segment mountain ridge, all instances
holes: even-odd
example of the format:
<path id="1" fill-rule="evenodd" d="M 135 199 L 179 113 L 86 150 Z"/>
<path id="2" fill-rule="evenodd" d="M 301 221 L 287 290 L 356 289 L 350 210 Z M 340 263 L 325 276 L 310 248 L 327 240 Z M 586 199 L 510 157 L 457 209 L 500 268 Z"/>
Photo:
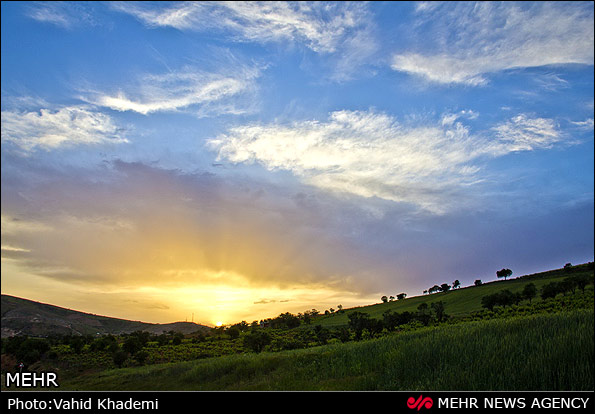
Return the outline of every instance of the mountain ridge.
<path id="1" fill-rule="evenodd" d="M 14 296 L 1 294 L 1 338 L 20 335 L 37 336 L 43 337 L 53 335 L 104 335 L 111 334 L 115 335 L 134 332 L 139 330 L 157 334 L 172 331 L 185 334 L 210 329 L 210 327 L 192 322 L 177 322 L 162 324 L 136 321 L 93 314 L 69 309 L 53 305 Z"/>

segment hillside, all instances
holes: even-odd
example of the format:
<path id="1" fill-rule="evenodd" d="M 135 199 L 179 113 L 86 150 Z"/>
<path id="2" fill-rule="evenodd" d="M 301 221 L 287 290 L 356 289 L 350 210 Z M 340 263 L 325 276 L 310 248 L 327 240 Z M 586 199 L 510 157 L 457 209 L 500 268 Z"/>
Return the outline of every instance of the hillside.
<path id="1" fill-rule="evenodd" d="M 365 341 L 334 344 L 299 350 L 232 355 L 177 363 L 142 366 L 96 372 L 64 378 L 60 385 L 63 390 L 185 390 L 216 391 L 233 390 L 263 391 L 318 390 L 324 391 L 417 390 L 593 390 L 593 310 L 580 310 L 555 314 L 546 314 L 496 320 L 471 322 L 458 325 L 425 328 L 414 332 L 407 332 Z"/>
<path id="2" fill-rule="evenodd" d="M 116 334 L 128 333 L 140 330 L 156 334 L 172 331 L 184 333 L 184 334 L 211 329 L 205 326 L 189 322 L 179 322 L 164 324 L 157 324 L 107 317 L 81 312 L 7 295 L 1 295 L 1 334 L 2 338 L 17 335 L 42 336 L 57 335 L 75 335 Z"/>
<path id="3" fill-rule="evenodd" d="M 570 269 L 556 269 L 510 279 L 494 281 L 477 286 L 470 286 L 451 290 L 444 292 L 422 295 L 393 301 L 354 308 L 346 309 L 342 312 L 338 312 L 328 315 L 323 315 L 316 319 L 316 323 L 328 328 L 347 325 L 349 320 L 348 315 L 355 311 L 364 312 L 377 319 L 382 319 L 382 314 L 388 310 L 399 312 L 415 312 L 421 303 L 426 303 L 430 306 L 434 302 L 443 301 L 448 315 L 455 318 L 465 316 L 473 312 L 482 310 L 481 298 L 502 290 L 507 289 L 514 293 L 519 292 L 529 283 L 533 283 L 538 290 L 548 283 L 560 281 L 571 275 L 583 274 L 594 275 L 594 262 L 572 266 Z"/>

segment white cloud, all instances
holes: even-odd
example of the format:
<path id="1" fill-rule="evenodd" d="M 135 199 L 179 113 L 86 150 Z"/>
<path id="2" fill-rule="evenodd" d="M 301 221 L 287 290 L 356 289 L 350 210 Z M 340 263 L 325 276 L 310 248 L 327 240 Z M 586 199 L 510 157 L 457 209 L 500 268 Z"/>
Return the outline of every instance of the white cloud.
<path id="1" fill-rule="evenodd" d="M 40 22 L 52 24 L 65 29 L 71 29 L 81 24 L 95 24 L 92 14 L 88 11 L 85 3 L 75 2 L 59 2 L 31 2 L 27 8 L 27 16 Z"/>
<path id="2" fill-rule="evenodd" d="M 91 93 L 88 100 L 97 105 L 120 111 L 134 111 L 145 115 L 154 112 L 196 109 L 196 115 L 205 116 L 211 113 L 243 113 L 248 111 L 253 103 L 253 97 L 243 102 L 237 98 L 253 94 L 256 89 L 255 80 L 260 74 L 260 69 L 243 66 L 237 66 L 226 73 L 211 73 L 188 67 L 181 70 L 158 75 L 148 74 L 140 77 L 136 85 L 129 86 L 126 92 L 120 90 L 114 94 L 98 93 Z"/>
<path id="3" fill-rule="evenodd" d="M 238 163 L 258 162 L 270 169 L 290 170 L 309 184 L 328 190 L 333 190 L 365 197 L 378 197 L 386 200 L 412 202 L 434 212 L 441 212 L 444 206 L 440 202 L 439 190 L 449 186 L 454 182 L 471 180 L 467 164 L 475 155 L 474 143 L 467 130 L 459 123 L 446 128 L 435 126 L 412 128 L 403 127 L 387 115 L 370 112 L 339 111 L 330 114 L 328 122 L 306 121 L 295 123 L 289 126 L 275 125 L 254 125 L 232 128 L 228 133 L 209 141 L 209 146 L 218 152 L 219 158 Z"/>
<path id="4" fill-rule="evenodd" d="M 562 136 L 553 120 L 542 118 L 529 118 L 526 114 L 521 114 L 493 128 L 496 132 L 504 152 L 521 151 L 533 150 L 540 148 L 549 148 L 555 143 L 561 140 Z"/>
<path id="5" fill-rule="evenodd" d="M 593 118 L 589 118 L 584 121 L 571 121 L 571 123 L 580 129 L 587 130 L 593 130 L 595 125 L 594 119 Z"/>
<path id="6" fill-rule="evenodd" d="M 437 40 L 426 48 L 431 52 L 406 51 L 395 54 L 392 61 L 392 69 L 422 77 L 433 82 L 448 84 L 484 85 L 487 81 L 485 74 L 508 69 L 573 63 L 594 65 L 594 36 L 592 3 L 553 2 L 519 3 L 505 2 L 467 2 L 453 3 L 447 2 L 428 7 L 423 3 L 418 7 L 421 29 L 425 35 Z"/>
<path id="7" fill-rule="evenodd" d="M 182 30 L 226 32 L 237 41 L 251 41 L 263 43 L 274 42 L 301 42 L 314 51 L 323 53 L 334 52 L 345 39 L 355 30 L 359 28 L 366 14 L 366 5 L 358 2 L 260 2 L 187 2 L 173 3 L 162 7 L 150 2 L 117 2 L 112 4 L 115 9 L 132 15 L 147 25 L 154 27 L 172 27 Z"/>
<path id="8" fill-rule="evenodd" d="M 34 150 L 38 148 L 48 150 L 77 145 L 82 145 L 106 143 L 121 143 L 128 142 L 124 136 L 122 129 L 117 126 L 108 115 L 98 112 L 87 106 L 70 106 L 55 110 L 44 108 L 37 111 L 20 111 L 14 110 L 2 111 L 1 129 L 2 133 L 2 142 L 10 142 L 16 145 L 26 152 Z"/>
<path id="9" fill-rule="evenodd" d="M 456 120 L 460 118 L 475 119 L 480 115 L 476 112 L 471 110 L 462 110 L 457 113 L 451 114 L 453 113 L 447 113 L 442 116 L 441 123 L 444 127 L 445 126 L 453 125 Z"/>
<path id="10" fill-rule="evenodd" d="M 288 170 L 306 183 L 322 189 L 364 197 L 376 197 L 390 201 L 410 203 L 432 213 L 443 214 L 461 202 L 456 197 L 462 188 L 481 181 L 479 162 L 480 158 L 501 156 L 509 152 L 548 147 L 561 138 L 551 120 L 520 115 L 496 127 L 496 139 L 479 135 L 472 135 L 467 127 L 454 119 L 415 126 L 402 126 L 389 115 L 363 111 L 339 111 L 331 113 L 327 122 L 309 121 L 296 122 L 290 125 L 263 125 L 255 124 L 231 128 L 229 132 L 207 142 L 209 148 L 217 152 L 219 160 L 225 159 L 235 163 L 259 163 L 270 170 Z M 472 111 L 461 111 L 455 118 L 464 115 L 472 118 L 478 115 Z"/>

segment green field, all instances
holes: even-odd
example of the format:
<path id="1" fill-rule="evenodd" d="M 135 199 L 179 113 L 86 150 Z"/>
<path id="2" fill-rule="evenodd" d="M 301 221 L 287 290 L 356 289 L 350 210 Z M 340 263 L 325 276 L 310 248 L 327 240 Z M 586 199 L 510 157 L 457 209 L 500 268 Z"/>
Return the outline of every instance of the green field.
<path id="1" fill-rule="evenodd" d="M 496 320 L 472 322 L 451 326 L 433 327 L 366 341 L 322 346 L 309 349 L 271 353 L 237 355 L 196 361 L 113 370 L 62 381 L 62 389 L 83 390 L 593 390 L 594 311 L 584 310 L 552 315 L 537 315 Z"/>
<path id="2" fill-rule="evenodd" d="M 570 275 L 586 273 L 593 274 L 592 266 L 586 264 L 573 267 L 571 272 L 561 269 L 554 270 L 507 280 L 501 280 L 480 285 L 461 288 L 443 292 L 424 295 L 399 300 L 346 310 L 342 313 L 336 313 L 322 316 L 316 322 L 325 327 L 334 327 L 348 324 L 348 315 L 354 311 L 366 312 L 372 317 L 380 319 L 385 311 L 390 310 L 397 312 L 415 312 L 421 303 L 431 304 L 440 301 L 444 302 L 448 315 L 456 318 L 468 315 L 473 312 L 482 310 L 481 298 L 507 288 L 513 293 L 521 292 L 527 283 L 533 283 L 538 290 L 548 283 L 561 281 Z"/>

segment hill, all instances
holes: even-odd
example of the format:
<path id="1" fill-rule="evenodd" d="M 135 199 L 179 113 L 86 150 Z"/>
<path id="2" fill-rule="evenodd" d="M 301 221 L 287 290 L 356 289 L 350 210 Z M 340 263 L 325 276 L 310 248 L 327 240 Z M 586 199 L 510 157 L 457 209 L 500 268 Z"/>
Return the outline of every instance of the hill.
<path id="1" fill-rule="evenodd" d="M 82 335 L 111 334 L 115 335 L 137 331 L 145 331 L 155 334 L 172 331 L 179 332 L 186 334 L 198 331 L 211 329 L 206 326 L 189 322 L 179 322 L 164 324 L 158 324 L 107 317 L 72 310 L 8 295 L 1 295 L 1 334 L 2 338 L 18 335 L 25 335 L 43 337 L 51 335 Z"/>
<path id="2" fill-rule="evenodd" d="M 63 390 L 162 390 L 229 391 L 233 390 L 260 391 L 299 391 L 310 390 L 333 391 L 412 390 L 440 391 L 457 390 L 517 390 L 593 390 L 593 310 L 578 311 L 536 315 L 485 321 L 477 321 L 451 326 L 429 327 L 413 332 L 405 332 L 365 341 L 334 344 L 290 351 L 241 354 L 169 364 L 162 364 L 107 370 L 64 378 L 60 385 Z"/>
<path id="3" fill-rule="evenodd" d="M 315 323 L 328 328 L 348 325 L 349 320 L 348 316 L 352 312 L 357 311 L 367 313 L 373 318 L 382 319 L 382 314 L 389 310 L 397 312 L 416 312 L 418 306 L 422 303 L 427 303 L 429 307 L 432 303 L 442 301 L 445 305 L 447 314 L 454 318 L 467 316 L 473 312 L 482 310 L 481 299 L 485 296 L 507 289 L 514 293 L 521 292 L 526 284 L 533 283 L 538 290 L 548 283 L 560 281 L 572 275 L 587 274 L 593 277 L 594 269 L 594 263 L 590 262 L 566 268 L 556 269 L 518 277 L 507 280 L 501 280 L 485 283 L 479 286 L 470 286 L 437 293 L 423 295 L 392 301 L 359 307 L 346 309 L 342 312 L 338 312 L 328 315 L 322 315 L 317 318 Z"/>

